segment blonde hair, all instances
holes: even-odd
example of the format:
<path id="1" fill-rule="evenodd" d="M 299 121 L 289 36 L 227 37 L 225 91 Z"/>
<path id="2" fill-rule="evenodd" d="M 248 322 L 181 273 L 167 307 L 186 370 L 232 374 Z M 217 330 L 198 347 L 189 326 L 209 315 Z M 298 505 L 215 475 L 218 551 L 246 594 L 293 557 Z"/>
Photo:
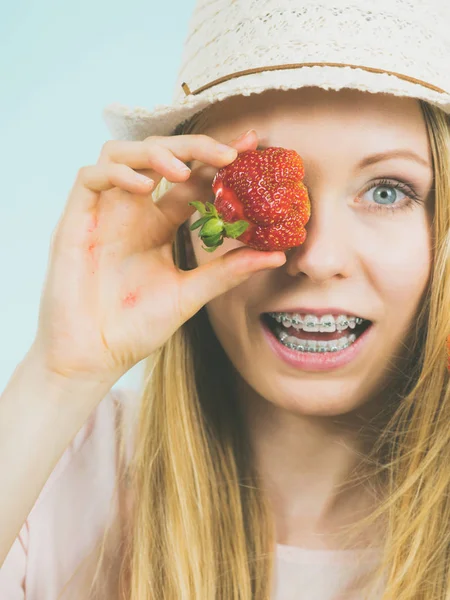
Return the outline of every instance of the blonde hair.
<path id="1" fill-rule="evenodd" d="M 254 465 L 254 459 L 241 409 L 234 392 L 235 376 L 232 365 L 216 337 L 204 307 L 147 360 L 139 413 L 135 433 L 135 447 L 128 474 L 133 502 L 122 545 L 114 541 L 114 550 L 106 560 L 107 530 L 89 598 L 113 597 L 101 595 L 102 580 L 100 566 L 115 560 L 121 565 L 120 585 L 114 585 L 118 598 L 125 600 L 270 600 L 273 587 L 275 546 L 274 526 L 268 502 Z M 450 460 L 450 388 L 446 360 L 446 339 L 450 328 L 450 118 L 438 108 L 420 101 L 431 145 L 434 173 L 433 263 L 429 286 L 416 320 L 404 344 L 406 356 L 394 373 L 380 408 L 361 425 L 360 433 L 368 442 L 368 451 L 351 481 L 370 485 L 378 502 L 370 515 L 348 527 L 346 547 L 367 527 L 375 524 L 383 535 L 380 559 L 365 589 L 369 595 L 382 584 L 382 600 L 442 600 L 450 598 Z M 173 250 L 175 263 L 182 269 L 189 269 L 186 251 L 189 233 L 186 223 L 178 231 Z M 177 128 L 176 134 L 200 133 L 202 113 Z M 173 186 L 164 179 L 154 195 L 157 199 Z"/>

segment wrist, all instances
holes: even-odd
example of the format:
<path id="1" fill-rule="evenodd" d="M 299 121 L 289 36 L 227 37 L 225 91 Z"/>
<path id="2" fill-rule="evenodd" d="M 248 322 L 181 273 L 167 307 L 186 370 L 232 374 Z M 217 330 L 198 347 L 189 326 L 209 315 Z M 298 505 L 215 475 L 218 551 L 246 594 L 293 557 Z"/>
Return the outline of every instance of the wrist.
<path id="1" fill-rule="evenodd" d="M 45 390 L 47 399 L 50 404 L 59 403 L 72 405 L 89 411 L 106 395 L 115 383 L 114 378 L 102 379 L 101 377 L 89 379 L 80 377 L 69 377 L 52 370 L 48 366 L 44 356 L 39 350 L 37 346 L 33 344 L 17 367 L 12 378 L 20 379 L 28 388 L 38 390 Z M 43 399 L 41 394 L 39 402 L 42 406 Z"/>

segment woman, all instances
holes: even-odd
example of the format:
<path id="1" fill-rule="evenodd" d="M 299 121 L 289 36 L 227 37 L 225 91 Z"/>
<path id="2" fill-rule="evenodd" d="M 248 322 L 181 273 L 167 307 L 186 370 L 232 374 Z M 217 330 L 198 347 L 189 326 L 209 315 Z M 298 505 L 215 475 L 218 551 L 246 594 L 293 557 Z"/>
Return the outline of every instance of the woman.
<path id="1" fill-rule="evenodd" d="M 53 479 L 40 500 L 39 513 L 46 523 L 56 523 L 48 516 L 67 490 L 77 495 L 91 472 L 99 474 L 117 458 L 93 451 L 73 470 L 66 452 L 55 476 L 55 463 L 74 435 L 88 437 L 97 426 L 96 440 L 115 440 L 111 426 L 117 416 L 109 389 L 135 363 L 149 356 L 136 427 L 116 437 L 123 443 L 116 471 L 119 515 L 107 529 L 97 554 L 87 557 L 67 586 L 54 591 L 54 597 L 88 597 L 87 588 L 94 581 L 90 597 L 211 599 L 328 598 L 444 598 L 450 585 L 447 536 L 450 391 L 444 353 L 449 326 L 450 281 L 450 159 L 449 112 L 411 93 L 390 94 L 292 84 L 292 89 L 261 89 L 254 94 L 231 93 L 201 108 L 192 101 L 191 114 L 167 137 L 160 134 L 105 144 L 97 165 L 81 169 L 53 240 L 52 255 L 35 342 L 0 399 L 1 452 L 15 455 L 13 470 L 6 468 L 2 487 L 14 495 L 14 507 L 2 500 L 3 559 L 21 526 L 22 530 L 0 572 L 12 589 L 27 571 L 14 572 L 25 537 L 38 528 L 21 525 L 50 474 Z M 303 157 L 312 210 L 305 243 L 284 253 L 256 252 L 231 239 L 212 254 L 203 251 L 197 233 L 188 228 L 198 217 L 188 202 L 212 200 L 211 181 L 217 169 L 231 163 L 239 153 L 271 146 L 294 149 Z M 362 320 L 338 351 L 315 355 L 312 331 L 292 331 L 293 314 Z M 28 457 L 20 448 L 25 431 L 39 452 L 24 484 Z M 84 521 L 75 504 L 70 507 L 74 531 Z M 133 180 L 133 170 L 153 178 L 153 185 Z M 192 172 L 175 170 L 173 157 L 192 166 Z M 235 149 L 222 155 L 216 141 Z M 129 458 L 124 442 L 131 440 L 133 451 Z M 155 206 L 148 201 L 156 183 Z M 96 484 L 86 490 L 96 500 Z M 96 517 L 86 520 L 92 530 Z"/>

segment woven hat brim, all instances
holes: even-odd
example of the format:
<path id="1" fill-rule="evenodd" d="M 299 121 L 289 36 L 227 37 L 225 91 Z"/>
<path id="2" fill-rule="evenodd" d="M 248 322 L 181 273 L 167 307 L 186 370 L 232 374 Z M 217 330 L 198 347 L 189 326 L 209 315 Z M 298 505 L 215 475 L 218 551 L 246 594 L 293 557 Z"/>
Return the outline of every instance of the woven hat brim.
<path id="1" fill-rule="evenodd" d="M 336 67 L 315 66 L 279 71 L 264 71 L 230 79 L 198 94 L 183 97 L 177 104 L 166 106 L 156 106 L 153 110 L 141 107 L 131 107 L 116 103 L 108 105 L 103 111 L 103 118 L 113 138 L 119 140 L 141 141 L 150 136 L 167 136 L 172 135 L 176 127 L 208 106 L 232 96 L 241 95 L 247 96 L 273 89 L 289 90 L 312 86 L 316 86 L 326 89 L 339 90 L 345 88 L 357 89 L 364 92 L 391 94 L 402 97 L 410 97 L 425 101 L 439 108 L 450 116 L 450 94 L 438 92 L 423 86 L 387 73 L 375 73 L 353 67 Z"/>

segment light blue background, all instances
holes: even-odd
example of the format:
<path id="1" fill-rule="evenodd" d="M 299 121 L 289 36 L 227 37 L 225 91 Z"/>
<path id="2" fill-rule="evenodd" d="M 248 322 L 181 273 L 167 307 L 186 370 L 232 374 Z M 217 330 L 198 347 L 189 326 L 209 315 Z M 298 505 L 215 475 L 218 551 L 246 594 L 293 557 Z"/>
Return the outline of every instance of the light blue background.
<path id="1" fill-rule="evenodd" d="M 104 142 L 111 137 L 100 115 L 104 106 L 113 102 L 153 108 L 156 104 L 171 104 L 183 46 L 195 0 L 148 0 L 79 0 L 72 2 L 41 0 L 37 2 L 17 0 L 3 3 L 0 12 L 0 72 L 1 178 L 0 261 L 1 283 L 0 306 L 0 393 L 4 388 L 16 366 L 24 357 L 35 336 L 41 292 L 48 262 L 50 238 L 65 204 L 68 193 L 81 166 L 95 163 Z M 130 370 L 115 386 L 139 387 L 143 363 Z"/>

